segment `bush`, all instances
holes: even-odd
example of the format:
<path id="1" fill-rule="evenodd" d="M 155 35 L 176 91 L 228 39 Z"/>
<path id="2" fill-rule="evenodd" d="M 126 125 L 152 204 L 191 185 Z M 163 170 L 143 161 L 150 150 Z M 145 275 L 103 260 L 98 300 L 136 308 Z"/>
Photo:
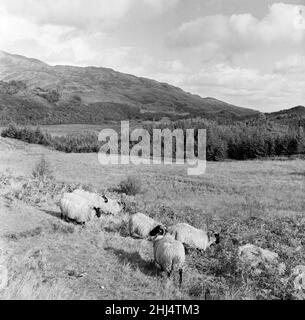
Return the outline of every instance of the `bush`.
<path id="1" fill-rule="evenodd" d="M 12 138 L 19 139 L 17 138 L 18 134 L 18 130 L 17 126 L 13 123 L 9 124 L 8 128 L 7 128 L 3 130 L 2 129 L 1 136 L 7 138 Z"/>
<path id="2" fill-rule="evenodd" d="M 22 128 L 18 127 L 14 124 L 10 124 L 8 127 L 1 132 L 1 136 L 7 138 L 11 138 L 21 140 L 28 143 L 38 144 L 48 146 L 51 144 L 51 137 L 47 134 L 41 131 L 42 130 L 38 127 L 35 129 L 28 128 L 26 127 Z"/>
<path id="3" fill-rule="evenodd" d="M 120 193 L 124 193 L 127 195 L 135 195 L 141 193 L 141 182 L 137 179 L 134 177 L 129 177 L 125 180 L 121 181 L 116 191 Z"/>
<path id="4" fill-rule="evenodd" d="M 100 147 L 100 143 L 99 143 L 97 135 L 94 133 L 89 132 L 85 132 L 80 134 L 57 137 L 52 138 L 52 144 L 55 149 L 59 151 L 63 151 L 67 153 L 89 153 L 93 152 L 95 153 L 99 151 Z"/>
<path id="5" fill-rule="evenodd" d="M 33 171 L 32 172 L 32 176 L 40 180 L 52 179 L 53 178 L 52 171 L 50 168 L 49 163 L 44 159 L 46 158 L 42 157 L 35 167 Z"/>

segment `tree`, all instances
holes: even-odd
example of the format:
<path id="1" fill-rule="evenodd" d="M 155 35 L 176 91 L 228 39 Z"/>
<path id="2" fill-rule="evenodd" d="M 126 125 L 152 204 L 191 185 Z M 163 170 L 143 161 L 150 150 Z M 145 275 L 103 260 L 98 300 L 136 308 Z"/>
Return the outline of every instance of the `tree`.
<path id="1" fill-rule="evenodd" d="M 302 126 L 299 126 L 297 133 L 296 139 L 297 141 L 297 153 L 305 153 L 305 140 L 304 131 Z"/>

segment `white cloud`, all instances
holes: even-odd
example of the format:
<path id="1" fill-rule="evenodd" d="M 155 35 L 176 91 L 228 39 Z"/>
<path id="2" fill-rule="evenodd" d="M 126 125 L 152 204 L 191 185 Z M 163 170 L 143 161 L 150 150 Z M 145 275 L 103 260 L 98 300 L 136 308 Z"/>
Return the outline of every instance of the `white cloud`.
<path id="1" fill-rule="evenodd" d="M 280 3 L 275 3 L 270 6 L 266 15 L 259 19 L 250 13 L 226 15 L 222 14 L 201 17 L 191 21 L 183 23 L 178 29 L 170 33 L 167 39 L 167 45 L 172 50 L 184 51 L 191 57 L 189 65 L 193 70 L 193 74 L 182 74 L 172 79 L 176 85 L 180 86 L 189 91 L 198 93 L 204 96 L 214 96 L 240 105 L 252 107 L 264 111 L 269 105 L 269 111 L 273 108 L 282 108 L 305 103 L 304 79 L 305 63 L 304 57 L 305 47 L 305 28 L 298 27 L 303 23 L 305 7 Z"/>
<path id="2" fill-rule="evenodd" d="M 176 85 L 180 86 L 189 91 L 198 93 L 204 96 L 213 96 L 238 105 L 251 107 L 264 112 L 271 111 L 275 108 L 291 107 L 300 104 L 304 104 L 305 98 L 305 93 L 303 89 L 305 85 L 305 78 L 288 78 L 281 74 L 269 73 L 262 73 L 254 69 L 245 69 L 237 67 L 235 68 L 222 64 L 209 67 L 204 67 L 195 74 L 181 75 L 176 80 L 172 79 Z"/>
<path id="3" fill-rule="evenodd" d="M 251 49 L 256 46 L 282 46 L 287 44 L 296 46 L 304 43 L 305 37 L 305 30 L 295 27 L 295 22 L 298 16 L 296 9 L 301 7 L 287 4 L 277 3 L 269 6 L 269 12 L 263 19 L 259 20 L 249 13 L 243 14 L 234 14 L 230 16 L 226 16 L 221 14 L 217 15 L 203 17 L 183 24 L 175 31 L 169 35 L 168 44 L 173 47 L 189 47 L 200 46 L 208 42 L 214 43 L 225 50 L 233 52 L 247 50 Z"/>
<path id="4" fill-rule="evenodd" d="M 276 62 L 274 68 L 274 73 L 290 74 L 294 74 L 299 73 L 303 75 L 305 74 L 305 56 L 303 55 L 299 55 L 295 54 L 297 55 L 292 55 L 281 61 Z"/>
<path id="5" fill-rule="evenodd" d="M 48 24 L 70 26 L 77 28 L 86 28 L 97 24 L 100 26 L 107 27 L 118 24 L 128 13 L 131 9 L 135 13 L 136 9 L 144 6 L 144 10 L 141 10 L 141 14 L 149 15 L 153 13 L 160 14 L 164 11 L 178 4 L 179 0 L 116 0 L 112 1 L 108 0 L 35 0 L 1 0 L 2 6 L 6 8 L 7 12 L 14 15 L 25 18 L 26 17 L 40 24 Z"/>

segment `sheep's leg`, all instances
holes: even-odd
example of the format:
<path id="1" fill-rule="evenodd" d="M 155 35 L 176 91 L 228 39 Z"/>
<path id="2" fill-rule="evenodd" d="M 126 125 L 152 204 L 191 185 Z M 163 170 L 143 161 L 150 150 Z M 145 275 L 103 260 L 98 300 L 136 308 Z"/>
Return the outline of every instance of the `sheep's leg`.
<path id="1" fill-rule="evenodd" d="M 183 270 L 181 269 L 179 269 L 179 285 L 181 288 L 183 277 Z"/>

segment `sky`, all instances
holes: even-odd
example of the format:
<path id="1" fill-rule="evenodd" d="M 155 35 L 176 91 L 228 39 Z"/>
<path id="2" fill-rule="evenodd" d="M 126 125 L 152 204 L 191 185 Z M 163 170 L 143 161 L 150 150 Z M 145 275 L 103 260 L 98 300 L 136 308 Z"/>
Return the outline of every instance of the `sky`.
<path id="1" fill-rule="evenodd" d="M 192 93 L 207 97 L 213 97 L 239 106 L 252 108 L 264 112 L 269 112 L 305 104 L 305 0 L 290 0 L 286 3 L 269 0 L 78 0 L 0 0 L 0 50 L 36 58 L 53 65 L 60 64 L 109 67 L 119 71 L 145 77 L 172 84 Z"/>

